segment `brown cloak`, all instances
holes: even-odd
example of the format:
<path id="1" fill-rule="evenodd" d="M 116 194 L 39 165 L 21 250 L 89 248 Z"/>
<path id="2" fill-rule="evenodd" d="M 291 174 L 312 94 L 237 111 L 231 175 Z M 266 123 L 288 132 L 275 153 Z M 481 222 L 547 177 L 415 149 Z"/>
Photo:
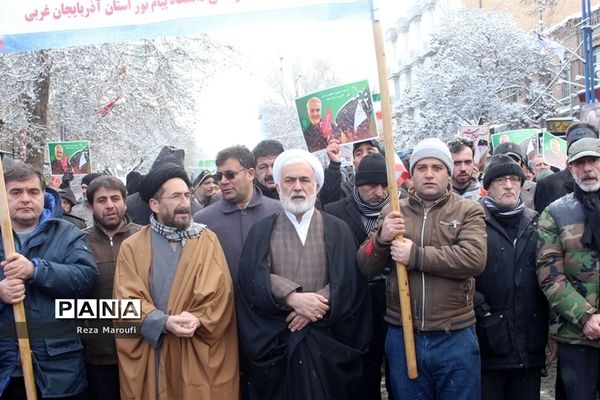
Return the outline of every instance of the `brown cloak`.
<path id="1" fill-rule="evenodd" d="M 222 249 L 216 235 L 206 228 L 198 238 L 190 239 L 186 242 L 173 282 L 169 297 L 167 314 L 176 315 L 186 310 L 200 319 L 200 325 L 193 338 L 180 338 L 170 333 L 164 334 L 160 348 L 159 384 L 157 390 L 155 349 L 141 337 L 116 339 L 119 362 L 120 390 L 122 399 L 157 400 L 157 395 L 159 400 L 188 399 L 239 399 L 238 345 L 232 281 Z M 142 319 L 155 309 L 149 290 L 149 276 L 152 259 L 150 226 L 146 226 L 122 243 L 118 257 L 114 283 L 114 298 L 142 299 Z"/>

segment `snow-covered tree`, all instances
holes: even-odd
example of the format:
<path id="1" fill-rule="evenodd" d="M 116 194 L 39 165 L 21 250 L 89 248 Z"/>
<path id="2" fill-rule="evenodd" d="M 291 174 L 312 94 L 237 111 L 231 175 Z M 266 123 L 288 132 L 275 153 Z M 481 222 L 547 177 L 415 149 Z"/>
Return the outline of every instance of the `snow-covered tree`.
<path id="1" fill-rule="evenodd" d="M 518 27 L 510 15 L 503 13 L 487 13 L 479 9 L 465 9 L 445 15 L 439 32 L 432 34 L 431 49 L 429 55 L 418 68 L 414 68 L 415 79 L 411 88 L 406 91 L 396 112 L 402 113 L 395 134 L 401 147 L 412 145 L 425 137 L 434 136 L 444 139 L 455 135 L 460 125 L 504 124 L 511 129 L 539 126 L 542 120 L 551 116 L 557 104 L 546 89 L 554 77 L 550 69 L 555 68 L 558 60 L 547 52 L 527 33 Z"/>
<path id="2" fill-rule="evenodd" d="M 29 161 L 41 164 L 39 157 L 33 155 L 45 153 L 46 142 L 56 140 L 90 140 L 92 159 L 96 170 L 112 170 L 119 165 L 126 171 L 143 160 L 150 160 L 141 169 L 146 169 L 162 145 L 170 144 L 186 149 L 195 148 L 193 130 L 197 112 L 196 97 L 212 74 L 225 65 L 234 65 L 234 51 L 229 47 L 217 45 L 205 35 L 197 38 L 143 40 L 129 43 L 117 43 L 4 55 L 0 55 L 0 117 L 6 124 L 0 132 L 0 138 L 4 141 L 20 135 L 28 151 L 23 156 Z M 41 107 L 42 119 L 32 117 L 32 104 Z M 46 82 L 49 87 L 45 104 L 43 88 Z"/>
<path id="3" fill-rule="evenodd" d="M 260 116 L 265 136 L 281 142 L 285 148 L 306 148 L 299 122 L 295 102 L 296 98 L 340 84 L 333 70 L 328 62 L 323 60 L 316 60 L 308 66 L 297 61 L 287 70 L 282 63 L 267 75 L 267 83 L 273 92 L 274 97 L 264 102 L 261 107 Z"/>

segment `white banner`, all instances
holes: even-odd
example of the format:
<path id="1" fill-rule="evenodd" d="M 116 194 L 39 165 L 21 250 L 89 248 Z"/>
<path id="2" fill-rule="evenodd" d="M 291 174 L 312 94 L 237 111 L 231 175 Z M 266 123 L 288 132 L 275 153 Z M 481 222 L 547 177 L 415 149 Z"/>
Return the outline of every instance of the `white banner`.
<path id="1" fill-rule="evenodd" d="M 0 1 L 0 52 L 9 52 L 61 47 L 166 36 L 178 36 L 208 32 L 214 29 L 237 28 L 247 24 L 260 24 L 262 19 L 283 20 L 298 18 L 305 18 L 313 20 L 332 20 L 370 12 L 370 0 L 75 0 L 28 0 L 24 1 Z"/>

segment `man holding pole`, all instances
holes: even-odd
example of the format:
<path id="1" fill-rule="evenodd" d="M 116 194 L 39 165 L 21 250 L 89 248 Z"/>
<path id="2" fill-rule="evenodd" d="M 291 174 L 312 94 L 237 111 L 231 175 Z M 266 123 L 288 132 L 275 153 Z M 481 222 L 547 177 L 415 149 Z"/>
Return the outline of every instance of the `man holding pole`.
<path id="1" fill-rule="evenodd" d="M 448 148 L 440 139 L 430 138 L 422 141 L 415 147 L 410 159 L 410 167 L 414 185 L 407 198 L 400 199 L 400 212 L 384 209 L 374 232 L 358 251 L 359 268 L 368 278 L 384 272 L 390 260 L 406 265 L 408 272 L 419 378 L 409 380 L 405 354 L 404 334 L 402 330 L 397 274 L 393 272 L 387 278 L 387 307 L 385 319 L 390 325 L 386 340 L 386 352 L 390 366 L 392 389 L 395 398 L 456 399 L 478 399 L 480 395 L 479 350 L 474 325 L 473 299 L 475 288 L 474 277 L 483 271 L 486 258 L 486 231 L 483 208 L 478 203 L 462 198 L 452 190 L 450 183 L 453 160 Z M 404 235 L 403 239 L 395 239 L 399 235 Z"/>
<path id="2" fill-rule="evenodd" d="M 3 328 L 0 334 L 0 399 L 25 399 L 24 374 L 15 340 L 8 335 L 15 329 L 12 305 L 25 301 L 27 319 L 41 328 L 34 332 L 30 331 L 32 356 L 35 367 L 35 379 L 38 392 L 42 398 L 81 399 L 86 386 L 83 347 L 74 327 L 72 337 L 63 337 L 49 329 L 55 321 L 55 299 L 83 298 L 90 292 L 98 277 L 98 270 L 83 234 L 78 228 L 61 218 L 60 201 L 59 195 L 50 188 L 46 188 L 41 170 L 20 162 L 3 173 L 6 184 L 7 201 L 16 252 L 5 255 L 4 249 L 13 247 L 3 241 L 0 253 L 0 324 Z M 2 230 L 7 226 L 3 219 Z"/>

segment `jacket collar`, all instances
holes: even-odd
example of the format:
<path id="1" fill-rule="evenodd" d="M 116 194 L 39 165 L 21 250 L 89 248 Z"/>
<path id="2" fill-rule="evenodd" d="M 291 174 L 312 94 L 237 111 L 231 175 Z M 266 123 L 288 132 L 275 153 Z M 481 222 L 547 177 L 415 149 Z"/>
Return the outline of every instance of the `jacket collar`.
<path id="1" fill-rule="evenodd" d="M 253 195 L 245 209 L 251 209 L 257 207 L 263 203 L 263 195 L 261 191 L 258 187 L 254 185 L 253 188 Z M 233 213 L 237 211 L 242 211 L 236 204 L 231 202 L 221 197 L 221 209 L 224 214 L 228 214 Z"/>

